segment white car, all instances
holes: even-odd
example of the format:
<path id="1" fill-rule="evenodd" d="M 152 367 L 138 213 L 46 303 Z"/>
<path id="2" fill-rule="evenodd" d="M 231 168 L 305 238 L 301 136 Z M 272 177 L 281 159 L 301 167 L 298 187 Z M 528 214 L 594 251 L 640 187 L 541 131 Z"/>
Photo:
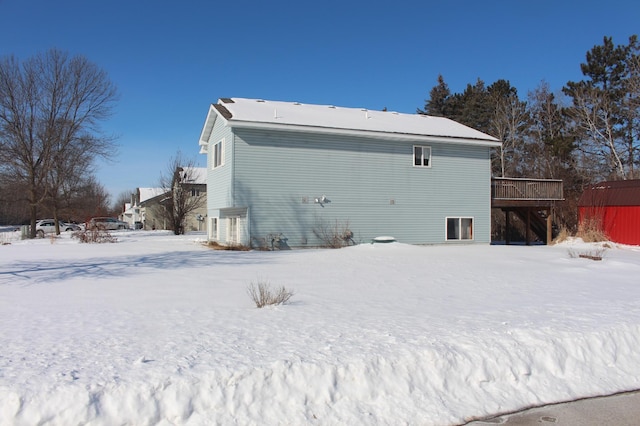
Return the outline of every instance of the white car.
<path id="1" fill-rule="evenodd" d="M 112 217 L 95 217 L 90 220 L 88 226 L 89 229 L 113 230 L 120 230 L 129 229 L 129 224 Z"/>
<path id="2" fill-rule="evenodd" d="M 42 238 L 47 234 L 51 234 L 56 232 L 54 219 L 44 219 L 36 222 L 36 236 Z M 81 229 L 78 225 L 63 222 L 59 220 L 59 228 L 61 232 L 72 231 L 77 231 Z"/>

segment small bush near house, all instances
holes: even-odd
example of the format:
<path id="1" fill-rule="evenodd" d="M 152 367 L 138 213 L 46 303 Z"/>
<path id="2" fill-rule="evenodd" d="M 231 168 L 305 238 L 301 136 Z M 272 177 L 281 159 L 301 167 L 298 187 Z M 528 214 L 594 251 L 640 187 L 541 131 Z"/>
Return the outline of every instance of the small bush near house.
<path id="1" fill-rule="evenodd" d="M 276 289 L 272 289 L 268 281 L 260 281 L 256 282 L 251 282 L 247 289 L 247 292 L 258 309 L 268 305 L 275 305 L 286 304 L 294 294 L 293 292 L 288 290 L 283 286 Z"/>
<path id="2" fill-rule="evenodd" d="M 92 228 L 74 232 L 72 235 L 73 238 L 77 238 L 81 243 L 117 243 L 117 238 L 113 237 L 107 230 L 101 229 L 97 227 Z"/>
<path id="3" fill-rule="evenodd" d="M 320 218 L 316 218 L 316 223 L 312 231 L 315 236 L 322 242 L 322 247 L 329 248 L 340 248 L 355 244 L 353 232 L 350 229 L 348 220 L 342 223 L 337 220 L 333 223 L 324 220 Z"/>
<path id="4" fill-rule="evenodd" d="M 209 241 L 205 244 L 210 248 L 215 250 L 236 251 L 250 251 L 251 249 L 250 247 L 243 245 L 239 244 L 227 245 L 222 245 L 214 241 Z"/>

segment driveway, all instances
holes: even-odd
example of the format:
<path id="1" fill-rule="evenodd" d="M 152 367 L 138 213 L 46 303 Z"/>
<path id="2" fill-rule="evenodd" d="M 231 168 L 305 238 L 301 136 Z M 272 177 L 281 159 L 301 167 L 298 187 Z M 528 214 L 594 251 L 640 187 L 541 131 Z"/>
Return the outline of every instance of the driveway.
<path id="1" fill-rule="evenodd" d="M 640 391 L 635 391 L 609 396 L 585 399 L 576 401 L 534 408 L 519 412 L 500 416 L 494 418 L 471 422 L 466 425 L 485 426 L 503 425 L 512 426 L 527 426 L 531 425 L 542 426 L 546 425 L 597 426 L 607 425 L 626 426 L 636 426 L 640 424 Z"/>

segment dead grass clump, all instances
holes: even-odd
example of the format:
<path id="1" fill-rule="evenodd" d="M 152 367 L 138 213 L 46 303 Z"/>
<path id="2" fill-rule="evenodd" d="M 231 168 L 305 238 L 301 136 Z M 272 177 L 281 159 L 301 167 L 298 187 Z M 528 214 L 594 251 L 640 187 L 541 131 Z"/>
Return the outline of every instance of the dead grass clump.
<path id="1" fill-rule="evenodd" d="M 251 282 L 247 289 L 247 292 L 258 309 L 268 305 L 275 305 L 286 304 L 294 294 L 292 291 L 287 290 L 284 286 L 274 289 L 272 289 L 268 281 L 261 280 L 257 282 Z"/>
<path id="2" fill-rule="evenodd" d="M 217 242 L 213 241 L 209 241 L 205 244 L 210 248 L 215 250 L 236 251 L 250 251 L 251 249 L 250 247 L 240 244 L 222 245 Z"/>
<path id="3" fill-rule="evenodd" d="M 571 233 L 567 227 L 563 226 L 556 237 L 552 242 L 552 244 L 558 244 L 568 240 L 571 236 Z"/>
<path id="4" fill-rule="evenodd" d="M 608 241 L 608 237 L 603 230 L 601 221 L 596 218 L 586 218 L 580 222 L 578 226 L 578 230 L 576 236 L 581 238 L 585 242 L 599 242 Z"/>
<path id="5" fill-rule="evenodd" d="M 117 243 L 117 238 L 113 237 L 107 230 L 101 229 L 97 227 L 92 228 L 74 232 L 72 235 L 72 238 L 77 238 L 80 243 Z"/>

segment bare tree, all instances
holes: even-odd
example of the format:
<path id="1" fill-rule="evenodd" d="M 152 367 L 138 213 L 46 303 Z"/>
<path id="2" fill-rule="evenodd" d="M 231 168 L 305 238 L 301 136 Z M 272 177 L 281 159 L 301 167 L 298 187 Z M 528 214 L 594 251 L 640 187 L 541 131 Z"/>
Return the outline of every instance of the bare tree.
<path id="1" fill-rule="evenodd" d="M 584 84 L 573 88 L 573 107 L 568 110 L 570 115 L 577 127 L 577 134 L 582 136 L 581 150 L 588 155 L 602 160 L 606 175 L 612 173 L 621 178 L 626 178 L 626 173 L 621 154 L 621 147 L 619 143 L 619 121 L 616 116 L 616 106 L 604 90 Z"/>
<path id="2" fill-rule="evenodd" d="M 528 100 L 529 122 L 527 135 L 526 152 L 528 159 L 525 172 L 528 176 L 541 178 L 566 179 L 565 171 L 574 167 L 574 158 L 572 154 L 575 147 L 575 138 L 569 133 L 568 121 L 564 113 L 566 108 L 556 100 L 556 96 L 551 91 L 548 83 L 543 81 L 538 87 L 528 93 Z"/>
<path id="3" fill-rule="evenodd" d="M 635 178 L 637 173 L 635 168 L 636 164 L 640 165 L 640 162 L 637 153 L 640 149 L 639 145 L 640 137 L 640 46 L 635 38 L 631 40 L 628 58 L 626 62 L 627 66 L 627 78 L 625 81 L 626 97 L 624 101 L 626 105 L 625 111 L 628 113 L 627 121 L 628 127 L 627 152 L 628 162 L 630 169 L 630 178 Z"/>
<path id="4" fill-rule="evenodd" d="M 520 101 L 516 93 L 511 93 L 504 97 L 498 97 L 495 101 L 495 110 L 490 123 L 494 136 L 501 140 L 502 144 L 500 148 L 500 165 L 501 177 L 505 177 L 507 168 L 510 164 L 512 172 L 517 166 L 517 154 L 523 143 L 523 132 L 526 126 L 528 116 L 525 102 Z"/>
<path id="5" fill-rule="evenodd" d="M 116 198 L 112 205 L 110 216 L 118 216 L 124 212 L 124 208 L 127 203 L 131 203 L 134 201 L 136 190 L 126 190 L 119 193 Z"/>
<path id="6" fill-rule="evenodd" d="M 31 236 L 35 238 L 35 223 L 42 203 L 60 198 L 60 184 L 74 179 L 79 180 L 88 168 L 67 167 L 74 164 L 67 159 L 84 155 L 92 161 L 98 157 L 109 158 L 115 151 L 112 138 L 102 134 L 99 124 L 110 116 L 117 94 L 115 87 L 109 80 L 106 73 L 82 56 L 69 57 L 66 53 L 53 49 L 45 53 L 32 57 L 21 63 L 13 56 L 0 58 L 0 167 L 14 176 L 15 180 L 25 185 L 30 214 Z"/>
<path id="7" fill-rule="evenodd" d="M 188 216 L 204 206 L 205 200 L 205 196 L 204 192 L 199 192 L 202 185 L 199 169 L 195 167 L 196 163 L 194 159 L 185 159 L 179 150 L 168 164 L 165 172 L 161 174 L 160 181 L 160 187 L 166 189 L 166 194 L 156 212 L 157 215 L 163 217 L 170 225 L 170 227 L 176 235 L 184 234 L 186 223 Z"/>

